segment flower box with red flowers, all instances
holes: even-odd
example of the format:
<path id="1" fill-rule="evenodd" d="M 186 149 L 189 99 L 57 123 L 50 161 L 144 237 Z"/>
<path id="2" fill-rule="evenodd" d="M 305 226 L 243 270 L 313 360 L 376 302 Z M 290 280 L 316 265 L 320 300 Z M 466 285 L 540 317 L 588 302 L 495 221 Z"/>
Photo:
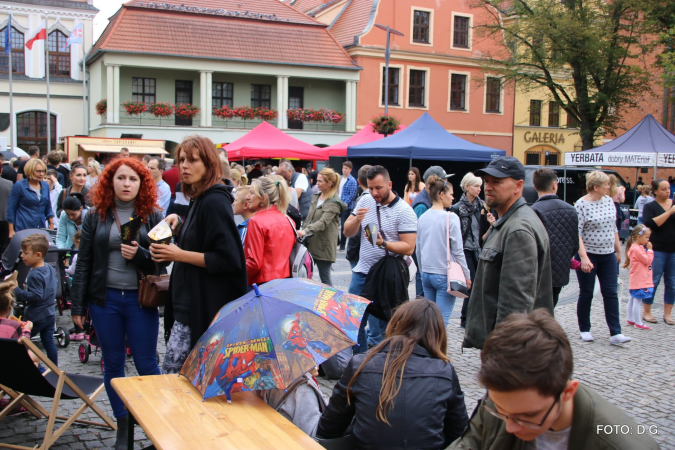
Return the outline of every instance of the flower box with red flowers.
<path id="1" fill-rule="evenodd" d="M 135 115 L 139 115 L 147 110 L 147 105 L 143 102 L 137 102 L 129 101 L 122 104 L 123 108 L 125 108 L 127 115 L 131 116 Z"/>
<path id="2" fill-rule="evenodd" d="M 390 135 L 394 133 L 400 129 L 400 121 L 393 116 L 389 115 L 382 114 L 374 117 L 371 120 L 372 127 L 374 131 L 380 134 L 386 135 Z"/>
<path id="3" fill-rule="evenodd" d="M 316 110 L 312 108 L 289 109 L 287 112 L 287 118 L 290 120 L 296 120 L 304 123 L 313 122 L 330 122 L 334 124 L 338 124 L 343 122 L 345 117 L 343 113 L 323 108 Z"/>
<path id="4" fill-rule="evenodd" d="M 229 105 L 225 105 L 221 107 L 214 107 L 213 111 L 213 115 L 214 115 L 222 119 L 230 119 L 236 116 L 236 110 L 231 108 Z"/>
<path id="5" fill-rule="evenodd" d="M 255 117 L 265 121 L 275 120 L 278 116 L 278 112 L 269 108 L 264 107 L 260 107 L 255 109 Z"/>
<path id="6" fill-rule="evenodd" d="M 154 103 L 150 104 L 148 108 L 149 112 L 153 114 L 156 117 L 168 117 L 174 114 L 174 108 L 172 104 L 168 102 L 161 102 L 159 103 Z"/>
<path id="7" fill-rule="evenodd" d="M 96 109 L 96 114 L 99 115 L 106 115 L 107 113 L 107 101 L 108 100 L 105 99 L 98 101 L 95 107 Z"/>
<path id="8" fill-rule="evenodd" d="M 243 106 L 241 107 L 236 107 L 235 110 L 235 117 L 237 117 L 244 120 L 251 120 L 255 118 L 256 116 L 256 111 L 255 109 L 250 107 Z"/>
<path id="9" fill-rule="evenodd" d="M 175 106 L 175 115 L 180 118 L 185 119 L 191 119 L 195 117 L 200 111 L 199 107 L 189 104 L 181 104 Z"/>

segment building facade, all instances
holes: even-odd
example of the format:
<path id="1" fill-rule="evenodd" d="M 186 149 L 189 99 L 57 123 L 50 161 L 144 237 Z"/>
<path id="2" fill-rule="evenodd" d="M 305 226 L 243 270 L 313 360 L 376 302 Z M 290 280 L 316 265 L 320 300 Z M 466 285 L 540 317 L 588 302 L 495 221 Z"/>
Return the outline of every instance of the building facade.
<path id="1" fill-rule="evenodd" d="M 473 24 L 481 19 L 482 11 L 470 8 L 462 1 L 410 0 L 290 0 L 292 5 L 312 17 L 329 25 L 330 31 L 363 71 L 358 84 L 357 113 L 357 128 L 364 127 L 374 115 L 384 114 L 385 87 L 384 83 L 386 32 L 374 26 L 381 23 L 398 31 L 404 36 L 391 35 L 391 56 L 389 70 L 389 113 L 408 125 L 423 113 L 427 112 L 447 130 L 468 141 L 512 152 L 515 89 L 509 84 L 504 84 L 499 77 L 484 72 L 480 66 L 481 59 L 493 45 L 489 40 L 474 39 Z"/>
<path id="2" fill-rule="evenodd" d="M 325 25 L 276 0 L 238 1 L 230 0 L 193 2 L 194 6 L 186 6 L 180 1 L 159 3 L 133 0 L 123 5 L 112 18 L 86 61 L 92 81 L 90 120 L 92 136 L 116 138 L 127 136 L 166 140 L 169 149 L 188 135 L 198 133 L 209 137 L 216 143 L 229 143 L 242 136 L 262 120 L 258 117 L 223 117 L 215 112 L 224 107 L 243 111 L 260 108 L 276 112 L 276 117 L 267 120 L 295 137 L 315 145 L 330 145 L 340 142 L 356 129 L 356 86 L 361 70 L 332 36 Z M 129 113 L 129 102 L 152 104 L 190 105 L 200 110 L 193 117 L 159 117 L 147 111 L 139 114 Z M 339 123 L 329 121 L 289 120 L 288 110 L 323 109 L 343 114 L 345 119 Z"/>
<path id="3" fill-rule="evenodd" d="M 564 111 L 552 98 L 549 91 L 545 88 L 531 89 L 522 89 L 516 88 L 513 140 L 513 155 L 526 165 L 564 165 L 564 153 L 582 150 L 582 146 L 578 126 L 575 120 Z"/>
<path id="4" fill-rule="evenodd" d="M 44 40 L 39 40 L 29 49 L 25 46 L 28 35 L 44 20 L 48 20 L 49 71 L 51 148 L 55 149 L 59 139 L 63 136 L 87 133 L 87 86 L 83 79 L 82 60 L 93 44 L 93 19 L 98 11 L 93 5 L 93 0 L 1 0 L 0 5 L 0 69 L 0 135 L 7 138 L 8 146 L 16 146 L 25 150 L 32 145 L 38 145 L 43 153 L 47 151 L 47 87 L 45 69 L 46 52 Z M 9 68 L 9 58 L 4 49 L 4 38 L 10 12 L 13 16 L 11 33 L 12 49 L 12 86 L 13 108 L 12 133 L 10 133 Z M 64 50 L 66 42 L 71 33 L 79 24 L 83 24 L 83 44 L 73 44 Z M 10 142 L 10 134 L 14 142 Z"/>

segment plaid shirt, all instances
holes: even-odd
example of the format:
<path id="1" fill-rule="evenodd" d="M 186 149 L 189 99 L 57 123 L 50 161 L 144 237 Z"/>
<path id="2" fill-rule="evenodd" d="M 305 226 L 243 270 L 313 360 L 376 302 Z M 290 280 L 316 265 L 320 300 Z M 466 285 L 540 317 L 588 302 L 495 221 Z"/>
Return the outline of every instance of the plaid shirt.
<path id="1" fill-rule="evenodd" d="M 31 334 L 29 330 L 23 330 L 20 326 L 19 322 L 6 318 L 0 318 L 0 337 L 8 339 L 17 339 L 22 336 L 30 338 L 30 334 Z"/>
<path id="2" fill-rule="evenodd" d="M 352 210 L 354 207 L 354 201 L 356 196 L 357 188 L 357 182 L 353 176 L 349 175 L 344 184 L 341 195 L 341 200 L 348 205 L 348 209 Z"/>

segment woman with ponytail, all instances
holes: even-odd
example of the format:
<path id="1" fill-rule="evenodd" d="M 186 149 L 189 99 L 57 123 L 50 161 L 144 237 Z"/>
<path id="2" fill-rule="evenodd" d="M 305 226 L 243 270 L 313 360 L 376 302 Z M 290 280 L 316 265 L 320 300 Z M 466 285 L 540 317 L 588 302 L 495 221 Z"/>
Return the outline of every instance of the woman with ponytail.
<path id="1" fill-rule="evenodd" d="M 355 355 L 347 366 L 341 380 L 335 385 L 330 402 L 319 421 L 317 436 L 324 438 L 334 438 L 341 437 L 353 421 L 353 435 L 357 442 L 357 448 L 397 448 L 440 449 L 446 447 L 460 436 L 468 421 L 463 393 L 454 369 L 447 356 L 447 341 L 445 328 L 440 310 L 433 302 L 423 299 L 405 303 L 398 308 L 392 317 L 386 331 L 386 339 L 368 352 Z"/>
<path id="2" fill-rule="evenodd" d="M 73 237 L 77 231 L 81 229 L 85 217 L 88 211 L 83 193 L 74 192 L 64 199 L 62 203 L 62 211 L 59 218 L 56 240 L 56 244 L 58 248 L 69 249 L 73 248 Z"/>
<path id="3" fill-rule="evenodd" d="M 249 287 L 254 284 L 260 285 L 273 279 L 290 277 L 290 255 L 296 240 L 295 226 L 285 214 L 289 201 L 288 185 L 285 180 L 273 179 L 269 177 L 258 177 L 251 182 L 251 188 L 246 198 L 249 208 L 256 211 L 255 215 L 249 220 L 244 249 Z"/>

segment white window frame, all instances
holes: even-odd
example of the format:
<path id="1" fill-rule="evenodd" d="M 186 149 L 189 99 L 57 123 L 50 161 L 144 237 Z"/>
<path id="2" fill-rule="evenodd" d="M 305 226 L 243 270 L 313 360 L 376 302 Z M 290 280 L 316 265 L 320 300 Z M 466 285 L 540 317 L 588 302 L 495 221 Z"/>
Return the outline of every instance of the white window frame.
<path id="1" fill-rule="evenodd" d="M 406 102 L 402 101 L 403 98 L 404 76 L 406 74 L 405 65 L 399 64 L 393 64 L 389 63 L 389 68 L 395 68 L 399 69 L 399 81 L 398 90 L 399 104 L 395 105 L 389 104 L 388 108 L 403 109 Z M 384 83 L 382 79 L 382 74 L 384 73 L 385 63 L 380 63 L 379 77 L 380 75 L 379 84 L 378 105 L 382 108 L 384 108 L 384 98 L 382 94 Z"/>
<path id="2" fill-rule="evenodd" d="M 411 45 L 426 46 L 426 47 L 433 46 L 434 26 L 434 11 L 435 10 L 421 7 L 411 6 L 410 27 L 410 33 L 409 33 Z M 413 40 L 414 20 L 414 11 L 428 12 L 430 16 L 429 33 L 429 42 L 427 43 L 416 42 Z"/>
<path id="3" fill-rule="evenodd" d="M 406 79 L 405 102 L 405 108 L 415 110 L 429 110 L 429 106 L 430 78 L 430 67 L 406 66 Z M 426 72 L 425 79 L 425 83 L 424 102 L 425 106 L 422 107 L 418 106 L 410 106 L 409 103 L 410 75 L 410 70 L 417 70 Z"/>
<path id="4" fill-rule="evenodd" d="M 483 104 L 482 106 L 484 115 L 504 115 L 504 92 L 505 90 L 503 84 L 500 89 L 500 111 L 498 112 L 486 111 L 487 89 L 487 78 L 496 78 L 503 79 L 504 77 L 499 75 L 493 74 L 484 74 L 483 91 Z M 528 124 L 529 122 L 529 115 L 528 117 Z"/>
<path id="5" fill-rule="evenodd" d="M 458 13 L 452 12 L 451 17 L 450 48 L 455 50 L 464 51 L 472 51 L 473 35 L 473 14 L 462 13 Z M 457 47 L 454 44 L 454 22 L 455 16 L 464 17 L 469 18 L 468 40 L 469 48 Z"/>
<path id="6" fill-rule="evenodd" d="M 470 90 L 471 72 L 458 71 L 454 70 L 450 70 L 448 76 L 448 94 L 447 111 L 453 113 L 464 113 L 468 114 L 470 111 Z M 451 82 L 453 74 L 464 75 L 466 76 L 465 95 L 465 110 L 451 109 Z"/>

